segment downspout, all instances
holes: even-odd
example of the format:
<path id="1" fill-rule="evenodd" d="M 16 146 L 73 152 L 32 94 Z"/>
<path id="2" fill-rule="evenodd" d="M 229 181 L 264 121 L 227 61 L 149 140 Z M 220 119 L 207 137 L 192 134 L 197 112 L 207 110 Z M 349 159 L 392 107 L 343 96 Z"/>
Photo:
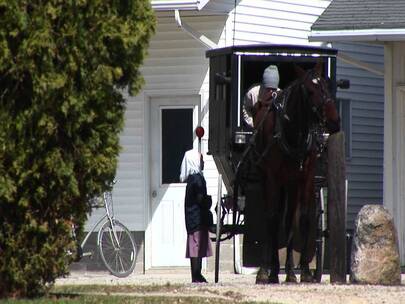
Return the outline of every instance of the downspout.
<path id="1" fill-rule="evenodd" d="M 217 48 L 217 44 L 204 35 L 195 30 L 190 26 L 186 23 L 182 22 L 179 10 L 175 9 L 175 19 L 178 26 L 179 27 L 188 34 L 205 46 L 206 48 L 211 49 Z"/>

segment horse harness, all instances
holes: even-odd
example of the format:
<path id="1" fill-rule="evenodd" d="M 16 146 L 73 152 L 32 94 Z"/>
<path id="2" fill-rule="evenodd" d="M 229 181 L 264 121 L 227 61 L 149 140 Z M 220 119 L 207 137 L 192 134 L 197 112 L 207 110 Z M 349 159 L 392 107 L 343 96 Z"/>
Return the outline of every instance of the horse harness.
<path id="1" fill-rule="evenodd" d="M 328 95 L 322 84 L 320 85 L 322 97 L 322 102 L 318 106 L 313 105 L 311 109 L 318 119 L 319 123 L 317 126 L 310 128 L 305 141 L 305 145 L 295 148 L 288 144 L 285 135 L 282 122 L 285 121 L 290 121 L 290 118 L 285 111 L 289 97 L 291 93 L 291 88 L 295 85 L 299 85 L 301 92 L 305 99 L 310 98 L 304 82 L 310 73 L 308 73 L 306 77 L 302 82 L 294 83 L 279 95 L 276 91 L 272 93 L 272 98 L 269 102 L 258 101 L 262 106 L 266 106 L 267 110 L 255 129 L 246 152 L 253 151 L 257 158 L 256 165 L 262 162 L 264 158 L 268 153 L 273 145 L 278 143 L 283 152 L 290 157 L 298 162 L 300 170 L 303 170 L 303 163 L 309 152 L 315 143 L 318 155 L 322 152 L 325 146 L 323 141 L 323 134 L 326 128 L 326 119 L 321 110 L 324 104 L 333 101 Z M 275 121 L 273 135 L 271 139 L 266 145 L 264 149 L 260 152 L 257 150 L 256 143 L 256 139 L 259 132 L 263 131 L 264 122 L 265 122 L 270 112 L 274 112 Z"/>

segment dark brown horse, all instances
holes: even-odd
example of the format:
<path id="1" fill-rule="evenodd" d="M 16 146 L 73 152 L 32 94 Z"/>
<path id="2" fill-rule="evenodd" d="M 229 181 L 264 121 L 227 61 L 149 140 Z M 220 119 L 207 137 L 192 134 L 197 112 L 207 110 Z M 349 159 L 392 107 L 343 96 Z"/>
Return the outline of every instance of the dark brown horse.
<path id="1" fill-rule="evenodd" d="M 257 283 L 279 283 L 278 276 L 280 268 L 278 248 L 286 246 L 287 250 L 286 265 L 286 282 L 297 282 L 294 271 L 293 248 L 301 253 L 299 262 L 301 273 L 301 282 L 312 282 L 313 278 L 309 268 L 309 264 L 315 253 L 316 216 L 314 176 L 316 160 L 321 144 L 321 134 L 339 132 L 340 126 L 338 114 L 329 92 L 326 80 L 322 76 L 322 64 L 317 64 L 313 69 L 306 71 L 296 66 L 297 79 L 282 92 L 267 101 L 261 101 L 256 104 L 256 113 L 254 117 L 254 123 L 257 131 L 254 148 L 258 165 L 262 172 L 265 180 L 264 187 L 264 197 L 268 222 L 266 229 L 269 229 L 270 239 L 263 247 L 264 255 L 269 255 L 270 274 L 264 271 L 265 265 L 258 272 Z"/>

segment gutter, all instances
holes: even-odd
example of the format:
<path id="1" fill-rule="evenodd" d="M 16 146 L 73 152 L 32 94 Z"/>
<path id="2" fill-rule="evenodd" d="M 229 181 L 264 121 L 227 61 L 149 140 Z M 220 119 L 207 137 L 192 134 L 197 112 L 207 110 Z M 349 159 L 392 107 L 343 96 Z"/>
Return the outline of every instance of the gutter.
<path id="1" fill-rule="evenodd" d="M 309 41 L 321 41 L 326 42 L 335 41 L 366 41 L 370 42 L 381 41 L 398 41 L 405 40 L 405 28 L 395 28 L 393 29 L 368 29 L 346 30 L 313 30 L 308 37 Z"/>
<path id="2" fill-rule="evenodd" d="M 152 8 L 156 11 L 168 11 L 176 9 L 187 10 L 200 10 L 210 1 L 208 0 L 152 0 L 151 2 Z"/>
<path id="3" fill-rule="evenodd" d="M 175 12 L 175 19 L 178 26 L 179 27 L 185 32 L 205 46 L 206 48 L 211 49 L 217 48 L 217 44 L 204 35 L 195 30 L 190 26 L 186 23 L 181 21 L 180 13 L 178 9 L 176 9 Z"/>

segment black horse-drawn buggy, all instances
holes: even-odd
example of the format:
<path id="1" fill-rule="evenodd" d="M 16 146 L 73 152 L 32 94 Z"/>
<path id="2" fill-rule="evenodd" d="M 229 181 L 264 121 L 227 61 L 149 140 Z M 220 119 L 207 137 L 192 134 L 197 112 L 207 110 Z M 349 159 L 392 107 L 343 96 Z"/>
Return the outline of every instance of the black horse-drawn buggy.
<path id="1" fill-rule="evenodd" d="M 277 283 L 280 269 L 279 250 L 285 248 L 285 272 L 287 282 L 296 282 L 295 265 L 299 265 L 301 273 L 301 282 L 320 282 L 324 266 L 324 238 L 328 239 L 328 266 L 332 282 L 346 282 L 346 209 L 344 149 L 344 136 L 340 129 L 340 120 L 334 103 L 337 86 L 347 87 L 348 81 L 336 81 L 336 61 L 337 51 L 331 48 L 283 45 L 244 45 L 206 51 L 210 66 L 209 128 L 209 152 L 213 157 L 227 191 L 226 196 L 219 191 L 217 207 L 215 281 L 218 282 L 220 242 L 243 233 L 243 265 L 260 268 L 256 279 L 257 283 Z M 260 98 L 255 106 L 253 127 L 245 123 L 243 116 L 244 95 L 254 83 L 261 83 L 263 72 L 269 65 L 277 66 L 279 74 L 279 90 L 272 93 L 268 99 Z M 299 261 L 293 261 L 293 251 L 300 253 Z M 224 223 L 225 213 L 233 219 L 231 223 Z M 316 264 L 315 271 L 309 268 L 311 261 Z"/>

